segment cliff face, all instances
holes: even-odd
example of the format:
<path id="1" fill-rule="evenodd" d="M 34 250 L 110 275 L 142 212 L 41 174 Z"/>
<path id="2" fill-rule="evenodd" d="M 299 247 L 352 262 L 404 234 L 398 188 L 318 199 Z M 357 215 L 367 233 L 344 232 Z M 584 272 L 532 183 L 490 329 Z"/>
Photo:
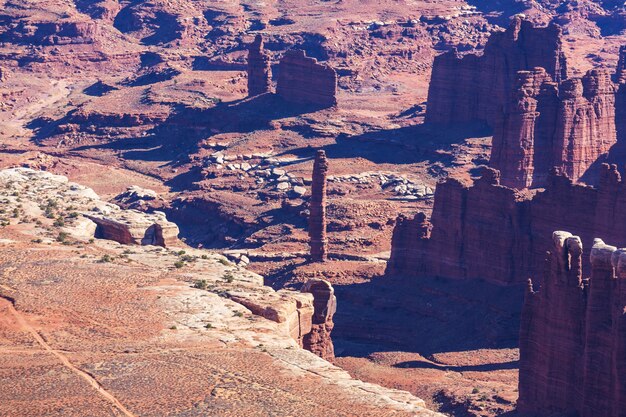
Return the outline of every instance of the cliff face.
<path id="1" fill-rule="evenodd" d="M 271 71 L 270 58 L 263 48 L 263 39 L 261 35 L 257 35 L 254 41 L 250 46 L 248 52 L 247 74 L 248 78 L 248 96 L 254 96 L 270 92 L 271 90 Z"/>
<path id="2" fill-rule="evenodd" d="M 624 357 L 626 289 L 626 250 L 607 245 L 601 239 L 596 239 L 590 254 L 591 276 L 590 280 L 583 280 L 582 244 L 581 239 L 566 232 L 554 232 L 552 250 L 548 253 L 546 273 L 540 291 L 535 292 L 530 281 L 522 313 L 520 335 L 520 372 L 518 409 L 523 412 L 534 413 L 570 413 L 583 417 L 622 417 L 626 407 L 626 398 L 622 387 L 626 384 L 626 375 L 624 371 Z"/>
<path id="3" fill-rule="evenodd" d="M 303 50 L 291 50 L 286 52 L 279 64 L 279 71 L 277 87 L 277 94 L 287 101 L 302 104 L 310 104 L 323 107 L 331 107 L 336 105 L 337 76 L 335 70 L 327 65 L 319 64 L 315 58 L 307 57 Z"/>
<path id="4" fill-rule="evenodd" d="M 481 56 L 469 55 L 459 59 L 454 51 L 436 57 L 433 66 L 431 81 L 429 88 L 426 121 L 430 123 L 457 123 L 481 121 L 491 125 L 507 101 L 515 83 L 518 71 L 542 67 L 557 83 L 567 77 L 567 67 L 561 44 L 561 30 L 557 25 L 551 25 L 546 28 L 536 28 L 529 22 L 516 17 L 506 31 L 492 34 Z"/>
<path id="5" fill-rule="evenodd" d="M 521 71 L 517 73 L 517 81 L 510 101 L 506 106 L 506 110 L 497 114 L 494 124 L 494 131 L 490 164 L 494 168 L 500 170 L 503 184 L 520 189 L 527 188 L 537 182 L 536 175 L 545 178 L 549 167 L 553 165 L 554 161 L 553 153 L 554 127 L 559 106 L 556 85 L 548 73 L 542 68 L 537 68 L 531 71 Z"/>
<path id="6" fill-rule="evenodd" d="M 577 180 L 583 177 L 593 181 L 593 174 L 587 170 L 600 158 L 607 157 L 610 148 L 616 143 L 615 94 L 616 89 L 607 70 L 591 70 L 583 78 L 571 78 L 557 85 L 543 68 L 537 68 L 532 71 L 520 71 L 517 75 L 517 82 L 510 101 L 496 117 L 490 166 L 500 170 L 502 174 L 502 184 L 520 189 L 545 185 L 548 170 L 554 166 L 560 167 L 571 179 Z"/>
<path id="7" fill-rule="evenodd" d="M 518 191 L 500 184 L 497 170 L 486 168 L 481 178 L 469 187 L 451 178 L 437 186 L 431 220 L 432 228 L 430 235 L 420 232 L 413 222 L 402 220 L 397 223 L 393 238 L 391 255 L 387 270 L 391 274 L 410 276 L 437 276 L 461 279 L 482 279 L 499 284 L 522 283 L 530 276 L 539 276 L 543 268 L 545 251 L 552 247 L 549 237 L 553 228 L 571 230 L 577 234 L 585 245 L 591 245 L 595 236 L 605 236 L 613 242 L 626 247 L 626 187 L 614 165 L 602 164 L 598 188 L 575 184 L 559 170 L 553 170 L 548 177 L 545 190 L 533 193 Z"/>
<path id="8" fill-rule="evenodd" d="M 493 128 L 493 144 L 490 166 L 501 171 L 503 185 L 520 189 L 544 186 L 549 168 L 555 166 L 561 168 L 570 178 L 594 183 L 598 172 L 590 169 L 595 163 L 608 157 L 608 152 L 618 139 L 616 129 L 620 130 L 622 141 L 626 141 L 626 130 L 619 116 L 626 112 L 626 94 L 622 90 L 616 101 L 616 86 L 609 71 L 600 69 L 591 70 L 581 78 L 567 78 L 567 67 L 562 49 L 560 29 L 554 25 L 543 28 L 533 27 L 532 23 L 516 18 L 506 31 L 492 34 L 482 56 L 470 55 L 460 58 L 453 52 L 441 55 L 435 59 L 429 91 L 426 121 L 430 123 L 455 123 L 484 122 Z M 624 59 L 622 55 L 618 64 L 616 79 L 623 80 Z"/>

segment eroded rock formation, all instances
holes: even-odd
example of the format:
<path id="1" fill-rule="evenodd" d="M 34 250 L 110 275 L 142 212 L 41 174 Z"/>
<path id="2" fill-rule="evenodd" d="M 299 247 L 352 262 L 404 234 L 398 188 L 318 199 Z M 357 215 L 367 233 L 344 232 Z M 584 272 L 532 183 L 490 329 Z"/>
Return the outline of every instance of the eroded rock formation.
<path id="1" fill-rule="evenodd" d="M 314 311 L 312 321 L 311 331 L 304 335 L 302 342 L 304 348 L 327 360 L 334 360 L 334 347 L 330 335 L 334 326 L 333 317 L 336 311 L 337 302 L 332 285 L 327 281 L 319 279 L 311 279 L 302 287 L 301 292 L 313 294 L 313 301 Z"/>
<path id="2" fill-rule="evenodd" d="M 469 186 L 451 178 L 437 186 L 431 219 L 432 231 L 429 237 L 417 229 L 414 222 L 400 221 L 396 226 L 390 259 L 387 272 L 407 276 L 436 276 L 464 279 L 482 279 L 497 283 L 522 283 L 530 276 L 541 276 L 545 251 L 551 247 L 549 237 L 553 229 L 570 230 L 580 237 L 585 245 L 590 246 L 595 236 L 604 236 L 619 245 L 626 246 L 626 186 L 614 165 L 602 164 L 598 188 L 574 183 L 559 170 L 553 170 L 548 177 L 545 190 L 535 191 L 520 191 L 501 185 L 497 169 L 485 168 L 482 177 Z"/>
<path id="3" fill-rule="evenodd" d="M 507 102 L 516 80 L 518 71 L 531 70 L 536 67 L 544 68 L 554 81 L 559 82 L 567 77 L 567 65 L 562 49 L 561 30 L 557 25 L 553 24 L 545 28 L 534 27 L 532 23 L 517 17 L 506 31 L 493 33 L 486 44 L 483 56 L 467 55 L 460 58 L 455 51 L 437 56 L 433 64 L 431 82 L 429 88 L 426 121 L 430 123 L 446 123 L 485 122 L 490 125 L 494 123 L 498 114 Z"/>
<path id="4" fill-rule="evenodd" d="M 88 21 L 58 21 L 54 22 L 42 21 L 35 22 L 22 20 L 14 23 L 0 36 L 0 41 L 9 42 L 48 45 L 87 44 L 91 44 L 95 42 L 99 34 L 99 27 L 96 22 Z"/>
<path id="5" fill-rule="evenodd" d="M 331 67 L 327 65 L 318 63 L 315 58 L 307 57 L 304 51 L 300 50 L 291 50 L 286 52 L 282 59 L 280 60 L 277 87 L 277 94 L 287 101 L 302 104 L 309 104 L 324 107 L 331 107 L 337 104 L 336 96 L 337 88 L 337 76 L 335 70 Z"/>
<path id="6" fill-rule="evenodd" d="M 311 192 L 311 196 L 309 206 L 310 215 L 309 216 L 309 226 L 310 248 L 311 260 L 314 262 L 324 262 L 327 258 L 326 218 L 326 194 L 327 180 L 328 164 L 324 150 L 318 150 L 315 157 L 312 179 Z"/>
<path id="7" fill-rule="evenodd" d="M 254 96 L 270 92 L 271 90 L 271 70 L 270 57 L 264 50 L 264 45 L 262 35 L 256 35 L 254 42 L 250 46 L 248 52 L 247 74 L 248 78 L 248 96 Z"/>
<path id="8" fill-rule="evenodd" d="M 168 221 L 164 213 L 156 211 L 150 214 L 146 214 L 133 210 L 128 210 L 106 214 L 85 214 L 85 217 L 96 223 L 97 227 L 95 233 L 95 237 L 116 241 L 123 244 L 136 244 L 145 245 L 168 246 L 178 241 L 179 230 L 176 224 Z"/>
<path id="9" fill-rule="evenodd" d="M 565 413 L 586 417 L 621 417 L 626 409 L 626 374 L 624 350 L 626 337 L 626 317 L 623 312 L 626 304 L 626 250 L 607 245 L 601 239 L 595 239 L 590 255 L 591 279 L 583 279 L 583 246 L 580 238 L 567 232 L 554 232 L 552 249 L 548 254 L 546 262 L 546 275 L 539 291 L 535 292 L 530 280 L 521 317 L 520 342 L 520 372 L 518 410 L 527 413 Z"/>
<path id="10" fill-rule="evenodd" d="M 543 68 L 536 68 L 532 71 L 520 71 L 517 75 L 517 82 L 510 101 L 496 117 L 490 165 L 501 171 L 502 184 L 520 189 L 533 186 L 544 186 L 549 169 L 554 166 L 561 168 L 574 181 L 584 177 L 593 182 L 593 172 L 589 172 L 590 167 L 602 157 L 606 158 L 611 147 L 616 143 L 615 112 L 615 88 L 608 70 L 591 70 L 583 78 L 571 78 L 557 85 Z"/>

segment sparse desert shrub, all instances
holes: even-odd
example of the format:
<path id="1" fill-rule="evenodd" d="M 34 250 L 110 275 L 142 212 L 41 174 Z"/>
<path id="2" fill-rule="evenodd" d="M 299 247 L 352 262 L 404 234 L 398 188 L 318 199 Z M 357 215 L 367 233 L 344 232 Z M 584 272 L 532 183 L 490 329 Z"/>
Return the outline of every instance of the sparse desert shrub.
<path id="1" fill-rule="evenodd" d="M 206 279 L 202 279 L 200 280 L 196 280 L 193 285 L 193 288 L 205 290 L 208 288 L 208 283 Z"/>
<path id="2" fill-rule="evenodd" d="M 113 258 L 109 255 L 107 254 L 105 254 L 100 258 L 99 262 L 101 263 L 105 263 L 112 262 Z"/>

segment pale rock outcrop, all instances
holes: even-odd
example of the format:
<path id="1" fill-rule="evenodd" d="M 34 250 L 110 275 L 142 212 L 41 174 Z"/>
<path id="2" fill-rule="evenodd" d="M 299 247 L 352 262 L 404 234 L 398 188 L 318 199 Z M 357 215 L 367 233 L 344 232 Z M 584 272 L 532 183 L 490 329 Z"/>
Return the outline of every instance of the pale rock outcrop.
<path id="1" fill-rule="evenodd" d="M 44 214 L 50 219 L 54 218 L 59 226 L 68 234 L 78 239 L 83 239 L 93 237 L 113 240 L 123 244 L 170 246 L 179 243 L 178 236 L 179 230 L 176 224 L 168 221 L 164 213 L 157 211 L 146 213 L 134 210 L 123 210 L 118 206 L 101 200 L 92 189 L 69 181 L 66 177 L 27 168 L 13 168 L 0 171 L 0 185 L 10 190 L 9 203 L 15 202 L 17 198 L 23 199 L 22 208 L 25 213 L 40 216 Z"/>

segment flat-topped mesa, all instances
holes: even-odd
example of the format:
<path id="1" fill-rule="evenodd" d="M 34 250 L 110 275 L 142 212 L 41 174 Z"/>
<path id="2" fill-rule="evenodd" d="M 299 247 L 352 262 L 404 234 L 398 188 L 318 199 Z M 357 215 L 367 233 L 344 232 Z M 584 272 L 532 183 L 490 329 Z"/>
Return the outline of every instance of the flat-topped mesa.
<path id="1" fill-rule="evenodd" d="M 327 65 L 318 63 L 315 58 L 307 57 L 304 51 L 300 50 L 291 50 L 286 52 L 280 61 L 277 88 L 277 94 L 287 101 L 300 104 L 309 104 L 325 108 L 334 106 L 338 103 L 336 97 L 337 91 L 337 75 L 335 70 L 331 67 Z"/>
<path id="2" fill-rule="evenodd" d="M 424 218 L 414 221 L 401 218 L 394 229 L 390 258 L 387 270 L 389 274 L 412 277 L 440 277 L 458 279 L 477 279 L 499 284 L 524 283 L 529 276 L 540 277 L 544 267 L 544 254 L 554 246 L 549 237 L 554 228 L 575 232 L 584 244 L 590 247 L 595 236 L 601 235 L 621 246 L 626 246 L 626 185 L 613 165 L 601 164 L 599 186 L 593 187 L 575 183 L 560 169 L 550 170 L 544 190 L 520 191 L 500 184 L 497 170 L 485 168 L 481 177 L 470 186 L 451 178 L 437 185 L 432 215 L 429 222 Z M 589 259 L 585 257 L 581 262 L 588 268 Z"/>
<path id="3" fill-rule="evenodd" d="M 310 248 L 311 261 L 316 262 L 323 262 L 327 260 L 326 216 L 326 193 L 327 181 L 328 163 L 324 150 L 318 150 L 315 157 L 312 179 L 311 192 L 311 197 L 309 203 L 309 226 Z"/>
<path id="4" fill-rule="evenodd" d="M 303 347 L 326 360 L 330 360 L 334 359 L 334 348 L 330 334 L 334 326 L 333 317 L 336 311 L 337 302 L 333 287 L 328 281 L 319 279 L 311 279 L 302 287 L 301 292 L 313 294 L 313 301 L 314 311 L 312 321 L 312 328 L 310 332 L 303 337 Z"/>
<path id="5" fill-rule="evenodd" d="M 554 232 L 553 237 L 554 245 L 552 251 L 548 253 L 548 271 L 540 290 L 536 292 L 528 288 L 521 318 L 520 339 L 520 366 L 518 411 L 535 415 L 554 414 L 571 414 L 583 417 L 621 417 L 626 407 L 626 318 L 623 311 L 626 306 L 626 250 L 605 244 L 601 239 L 595 239 L 589 257 L 591 276 L 587 282 L 582 280 L 581 262 L 582 244 L 580 239 L 566 232 Z"/>
<path id="6" fill-rule="evenodd" d="M 248 50 L 247 77 L 248 75 L 248 96 L 255 96 L 266 93 L 271 92 L 271 63 L 269 55 L 264 50 L 264 44 L 262 36 L 260 34 L 255 37 L 254 41 L 250 46 Z"/>
<path id="7" fill-rule="evenodd" d="M 590 169 L 599 159 L 607 157 L 610 149 L 617 142 L 615 112 L 615 88 L 608 70 L 591 70 L 581 78 L 571 78 L 564 81 L 558 86 L 544 69 L 537 68 L 532 71 L 520 71 L 517 75 L 517 83 L 512 93 L 510 101 L 496 119 L 494 126 L 493 144 L 490 165 L 502 172 L 502 184 L 515 188 L 544 187 L 549 169 L 553 166 L 559 167 L 574 181 L 581 179 L 595 184 L 598 172 Z"/>
<path id="8" fill-rule="evenodd" d="M 506 31 L 492 33 L 481 56 L 467 55 L 461 58 L 453 51 L 437 56 L 434 61 L 428 95 L 428 104 L 426 118 L 427 123 L 454 123 L 483 122 L 492 126 L 502 108 L 508 101 L 510 92 L 515 84 L 517 71 L 543 67 L 553 80 L 558 83 L 567 78 L 567 68 L 565 56 L 562 50 L 561 29 L 556 25 L 552 24 L 544 28 L 534 27 L 532 23 L 516 17 Z"/>

